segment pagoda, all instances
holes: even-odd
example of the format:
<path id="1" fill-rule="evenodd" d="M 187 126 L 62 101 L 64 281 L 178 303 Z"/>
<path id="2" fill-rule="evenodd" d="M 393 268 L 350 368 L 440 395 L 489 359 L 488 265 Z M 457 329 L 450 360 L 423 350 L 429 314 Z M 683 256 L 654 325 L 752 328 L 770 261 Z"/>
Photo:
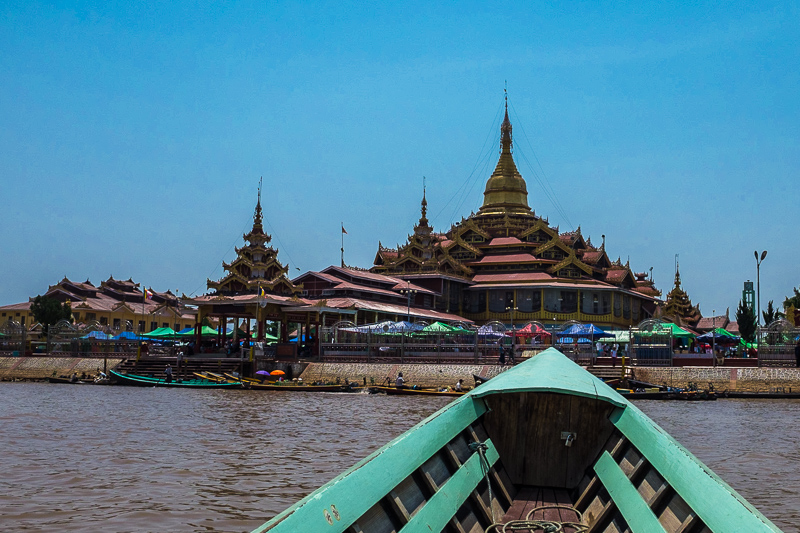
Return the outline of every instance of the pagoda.
<path id="1" fill-rule="evenodd" d="M 563 233 L 529 207 L 526 183 L 516 166 L 513 156 L 513 136 L 506 95 L 505 115 L 500 128 L 500 147 L 497 165 L 486 183 L 482 205 L 477 212 L 452 225 L 447 232 L 435 232 L 427 220 L 427 199 L 423 190 L 422 217 L 405 243 L 394 248 L 385 247 L 380 243 L 371 271 L 410 280 L 437 293 L 434 309 L 455 313 L 479 323 L 491 321 L 562 321 L 575 320 L 625 328 L 653 315 L 660 293 L 644 274 L 633 274 L 629 262 L 613 261 L 606 254 L 605 235 L 600 246 L 593 245 L 590 238 L 584 238 L 580 227 L 573 231 Z"/>
<path id="2" fill-rule="evenodd" d="M 676 271 L 673 289 L 667 294 L 666 301 L 661 312 L 662 317 L 672 319 L 677 325 L 686 325 L 690 327 L 696 327 L 702 316 L 698 305 L 692 305 L 691 300 L 686 292 L 681 286 L 681 279 L 678 265 L 676 263 Z"/>
<path id="3" fill-rule="evenodd" d="M 291 296 L 300 292 L 301 288 L 294 285 L 287 277 L 289 266 L 283 266 L 277 258 L 278 251 L 267 245 L 272 239 L 270 235 L 264 232 L 261 202 L 261 186 L 259 184 L 258 199 L 253 218 L 254 222 L 250 232 L 242 236 L 247 245 L 235 249 L 238 258 L 230 263 L 223 262 L 223 268 L 228 274 L 218 281 L 207 280 L 207 287 L 221 296 L 229 296 L 243 294 L 257 294 L 263 289 L 264 294 L 285 295 Z"/>

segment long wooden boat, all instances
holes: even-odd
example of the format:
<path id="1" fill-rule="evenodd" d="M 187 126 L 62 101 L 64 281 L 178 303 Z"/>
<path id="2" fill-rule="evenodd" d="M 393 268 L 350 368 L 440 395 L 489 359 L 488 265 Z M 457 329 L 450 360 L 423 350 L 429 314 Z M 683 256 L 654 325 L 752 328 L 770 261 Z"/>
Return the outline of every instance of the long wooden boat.
<path id="1" fill-rule="evenodd" d="M 216 388 L 241 388 L 241 382 L 222 382 L 210 381 L 203 379 L 184 379 L 179 381 L 174 379 L 168 383 L 162 378 L 158 378 L 129 374 L 125 374 L 119 373 L 113 370 L 109 370 L 109 377 L 117 383 L 124 385 L 151 387 L 190 388 L 201 388 L 205 389 Z"/>
<path id="2" fill-rule="evenodd" d="M 51 376 L 47 378 L 49 383 L 64 384 L 81 384 L 85 382 L 79 379 L 74 381 L 73 382 L 72 378 L 59 376 L 59 377 L 54 376 Z"/>
<path id="3" fill-rule="evenodd" d="M 417 396 L 421 395 L 440 396 L 462 396 L 467 393 L 450 390 L 422 389 L 409 388 L 405 387 L 404 388 L 375 386 L 377 387 L 372 387 L 372 391 L 384 393 L 388 395 L 402 395 Z"/>
<path id="4" fill-rule="evenodd" d="M 535 531 L 598 532 L 688 533 L 773 532 L 780 530 L 701 462 L 627 400 L 552 347 L 487 382 L 454 401 L 288 509 L 254 530 L 254 533 L 334 533 Z"/>
<path id="5" fill-rule="evenodd" d="M 288 385 L 290 384 L 283 385 L 263 383 L 250 383 L 249 388 L 257 390 L 285 391 L 302 392 L 342 392 L 346 386 L 340 385 Z"/>

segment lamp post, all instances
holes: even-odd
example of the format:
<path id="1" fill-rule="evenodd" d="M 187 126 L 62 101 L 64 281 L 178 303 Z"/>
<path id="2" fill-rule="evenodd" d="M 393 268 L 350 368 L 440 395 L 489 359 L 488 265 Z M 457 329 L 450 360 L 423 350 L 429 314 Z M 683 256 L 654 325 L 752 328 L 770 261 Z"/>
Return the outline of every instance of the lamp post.
<path id="1" fill-rule="evenodd" d="M 715 313 L 715 309 L 712 309 L 712 338 L 711 336 L 712 344 L 712 366 L 716 367 L 715 339 L 715 320 L 716 316 Z"/>
<path id="2" fill-rule="evenodd" d="M 405 294 L 407 297 L 407 320 L 410 324 L 410 303 L 413 295 L 417 294 L 417 289 L 411 289 L 409 280 L 407 282 L 407 287 L 400 290 L 401 294 Z"/>
<path id="3" fill-rule="evenodd" d="M 517 309 L 518 311 L 518 307 L 515 306 L 513 300 L 512 301 L 510 305 L 506 307 L 506 312 L 510 311 L 511 315 L 510 317 L 511 319 L 512 341 L 512 347 L 514 344 L 514 314 Z"/>
<path id="4" fill-rule="evenodd" d="M 760 345 L 760 340 L 761 328 L 760 321 L 761 317 L 760 304 L 760 265 L 767 255 L 767 251 L 765 249 L 759 257 L 758 251 L 754 251 L 754 255 L 756 260 L 757 266 L 757 312 L 756 310 L 757 320 L 756 351 L 758 352 Z"/>

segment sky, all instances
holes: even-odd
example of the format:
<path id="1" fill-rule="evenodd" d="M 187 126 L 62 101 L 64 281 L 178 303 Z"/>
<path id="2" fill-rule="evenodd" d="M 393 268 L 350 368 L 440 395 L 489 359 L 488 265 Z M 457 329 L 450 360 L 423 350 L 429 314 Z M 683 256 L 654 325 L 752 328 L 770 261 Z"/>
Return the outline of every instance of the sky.
<path id="1" fill-rule="evenodd" d="M 761 268 L 761 304 L 782 302 L 800 283 L 797 221 L 800 175 L 800 2 L 568 2 L 168 2 L 7 2 L 0 6 L 0 274 L 0 306 L 28 300 L 65 277 L 97 284 L 111 276 L 191 295 L 206 293 L 206 280 L 223 278 L 222 262 L 233 260 L 251 221 L 262 176 L 265 228 L 292 276 L 339 264 L 343 223 L 346 264 L 369 268 L 379 245 L 403 244 L 419 218 L 424 175 L 430 223 L 440 232 L 481 206 L 484 186 L 497 161 L 505 86 L 514 133 L 514 158 L 527 183 L 530 207 L 563 232 L 578 228 L 597 245 L 605 234 L 607 254 L 652 275 L 664 298 L 672 287 L 677 257 L 684 289 L 705 315 L 735 313 L 745 280 L 757 281 L 755 251 L 769 250 Z"/>

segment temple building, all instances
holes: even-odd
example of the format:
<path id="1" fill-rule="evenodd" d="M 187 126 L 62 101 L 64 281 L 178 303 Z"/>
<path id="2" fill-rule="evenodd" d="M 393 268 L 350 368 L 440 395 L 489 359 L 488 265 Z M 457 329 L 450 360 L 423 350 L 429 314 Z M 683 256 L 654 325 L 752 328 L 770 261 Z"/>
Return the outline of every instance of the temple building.
<path id="1" fill-rule="evenodd" d="M 72 310 L 73 323 L 87 325 L 96 323 L 113 332 L 131 331 L 139 333 L 149 332 L 161 327 L 170 327 L 176 330 L 194 326 L 196 313 L 194 309 L 186 308 L 172 291 L 160 292 L 149 290 L 146 296 L 139 284 L 130 279 L 126 280 L 119 280 L 112 277 L 96 286 L 89 281 L 75 282 L 65 277 L 55 285 L 50 285 L 44 295 L 61 303 L 69 302 Z M 0 322 L 15 321 L 30 329 L 35 327 L 35 320 L 30 310 L 33 297 L 27 302 L 0 307 Z"/>
<path id="2" fill-rule="evenodd" d="M 610 259 L 605 248 L 605 238 L 598 247 L 582 235 L 580 227 L 573 232 L 561 232 L 529 207 L 526 183 L 514 163 L 512 129 L 506 102 L 506 112 L 501 127 L 499 160 L 485 187 L 483 204 L 477 212 L 455 224 L 446 233 L 435 232 L 427 218 L 427 199 L 423 190 L 421 217 L 405 244 L 390 249 L 380 243 L 371 272 L 396 277 L 432 291 L 434 310 L 460 315 L 479 324 L 494 321 L 522 323 L 530 320 L 552 325 L 572 320 L 601 326 L 626 328 L 654 315 L 660 293 L 644 273 L 633 273 L 628 262 Z"/>
<path id="3" fill-rule="evenodd" d="M 686 292 L 681 286 L 681 279 L 678 265 L 676 265 L 675 279 L 673 288 L 667 295 L 664 305 L 658 310 L 657 315 L 661 318 L 675 323 L 680 326 L 687 326 L 691 328 L 698 328 L 702 315 L 697 305 L 693 305 L 691 300 Z M 724 323 L 720 322 L 717 327 L 725 327 L 729 321 L 726 315 Z M 709 322 L 713 317 L 709 317 Z"/>

